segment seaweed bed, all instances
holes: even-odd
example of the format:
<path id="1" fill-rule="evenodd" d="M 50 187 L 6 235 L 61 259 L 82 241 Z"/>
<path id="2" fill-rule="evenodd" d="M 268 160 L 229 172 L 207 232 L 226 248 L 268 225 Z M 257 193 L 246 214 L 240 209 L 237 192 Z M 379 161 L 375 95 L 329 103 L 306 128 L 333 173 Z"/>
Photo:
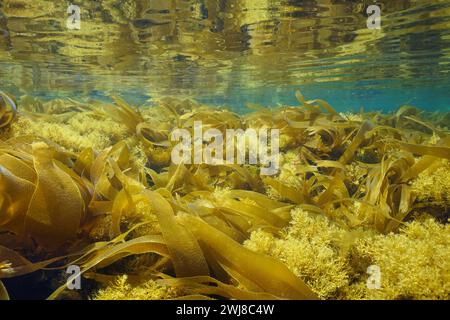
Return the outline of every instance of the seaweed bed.
<path id="1" fill-rule="evenodd" d="M 405 105 L 393 114 L 365 113 L 339 114 L 324 100 L 306 101 L 298 91 L 299 106 L 267 108 L 251 105 L 252 112 L 243 115 L 202 105 L 189 100 L 166 98 L 153 101 L 150 107 L 134 108 L 118 97 L 113 97 L 114 104 L 93 101 L 82 103 L 68 99 L 44 102 L 24 95 L 17 104 L 8 94 L 0 94 L 0 298 L 19 297 L 22 284 L 48 295 L 50 299 L 409 299 L 450 299 L 450 228 L 448 222 L 450 199 L 450 114 L 428 113 Z M 275 176 L 260 176 L 258 165 L 174 165 L 169 161 L 173 144 L 168 140 L 172 130 L 179 127 L 191 130 L 196 119 L 223 132 L 228 128 L 276 128 L 280 130 L 280 172 Z M 84 285 L 77 291 L 66 289 L 66 268 L 70 265 L 80 265 Z M 380 266 L 381 288 L 369 290 L 367 268 L 372 265 Z"/>

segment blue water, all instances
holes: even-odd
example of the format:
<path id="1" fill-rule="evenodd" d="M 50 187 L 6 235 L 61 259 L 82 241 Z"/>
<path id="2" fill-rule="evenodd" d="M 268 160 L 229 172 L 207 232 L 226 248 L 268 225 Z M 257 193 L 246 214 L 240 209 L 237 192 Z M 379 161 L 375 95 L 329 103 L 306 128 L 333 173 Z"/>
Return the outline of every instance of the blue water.
<path id="1" fill-rule="evenodd" d="M 399 83 L 385 81 L 377 83 L 375 87 L 373 83 L 369 83 L 319 84 L 283 87 L 268 87 L 242 90 L 238 87 L 234 88 L 225 94 L 189 97 L 198 102 L 219 107 L 226 107 L 238 113 L 245 113 L 251 111 L 245 106 L 248 102 L 266 107 L 289 106 L 297 106 L 298 102 L 295 96 L 295 91 L 300 90 L 306 99 L 312 100 L 318 98 L 328 101 L 335 109 L 341 112 L 379 111 L 385 113 L 393 112 L 403 105 L 409 105 L 417 107 L 425 111 L 450 112 L 450 86 L 441 85 L 416 87 L 406 86 Z M 152 104 L 152 95 L 144 94 L 138 89 L 123 90 L 119 90 L 113 93 L 119 95 L 131 104 L 137 107 Z M 95 100 L 112 102 L 111 92 L 93 90 L 87 94 L 83 92 L 72 91 L 69 97 L 83 101 Z M 32 95 L 43 100 L 50 100 L 56 98 L 67 98 L 68 94 L 63 92 L 35 91 Z M 21 95 L 16 90 L 16 94 Z"/>
<path id="2" fill-rule="evenodd" d="M 268 107 L 280 105 L 285 105 L 294 106 L 299 104 L 294 95 L 296 88 L 301 90 L 306 99 L 312 100 L 318 98 L 326 100 L 337 110 L 341 112 L 349 111 L 354 112 L 358 112 L 361 110 L 370 111 L 391 112 L 396 110 L 403 105 L 411 105 L 427 111 L 438 111 L 445 112 L 450 111 L 450 99 L 448 91 L 450 87 L 416 87 L 402 88 L 401 86 L 395 87 L 390 87 L 387 81 L 386 88 L 378 89 L 374 89 L 365 87 L 360 83 L 347 83 L 341 86 L 337 85 L 332 86 L 325 84 L 308 85 L 285 88 L 269 88 L 241 91 L 237 88 L 227 96 L 217 97 L 207 97 L 199 99 L 200 101 L 208 104 L 229 106 L 234 110 L 245 112 L 245 106 L 248 101 Z"/>

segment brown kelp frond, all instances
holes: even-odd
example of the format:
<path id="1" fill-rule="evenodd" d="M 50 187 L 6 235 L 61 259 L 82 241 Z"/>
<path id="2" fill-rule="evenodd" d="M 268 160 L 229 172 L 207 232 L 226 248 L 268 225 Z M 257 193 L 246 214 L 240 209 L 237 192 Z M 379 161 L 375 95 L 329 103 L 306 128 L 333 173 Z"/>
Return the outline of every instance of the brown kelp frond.
<path id="1" fill-rule="evenodd" d="M 148 235 L 127 241 L 114 241 L 111 243 L 101 246 L 96 250 L 84 255 L 79 259 L 72 262 L 71 263 L 79 265 L 81 269 L 80 274 L 82 274 L 97 266 L 100 267 L 105 267 L 115 262 L 128 256 L 142 254 L 152 252 L 164 256 L 169 256 L 167 249 L 162 238 L 159 236 Z M 63 292 L 66 287 L 66 283 L 53 292 L 49 299 L 55 299 Z"/>
<path id="2" fill-rule="evenodd" d="M 201 192 L 193 192 L 183 197 L 179 203 L 180 207 L 184 207 L 186 212 L 192 212 L 201 216 L 209 222 L 215 225 L 236 240 L 242 238 L 230 230 L 237 229 L 239 235 L 248 235 L 251 230 L 258 228 L 262 228 L 269 229 L 276 232 L 287 225 L 290 217 L 289 214 L 290 205 L 273 200 L 259 193 L 243 190 L 238 190 L 218 189 L 214 192 L 203 191 Z"/>
<path id="3" fill-rule="evenodd" d="M 35 240 L 41 245 L 48 248 L 56 248 L 62 244 L 67 240 L 73 240 L 78 232 L 79 228 L 85 217 L 85 205 L 82 194 L 81 186 L 78 186 L 76 181 L 59 166 L 53 158 L 51 150 L 48 146 L 42 143 L 37 143 L 32 146 L 33 150 L 33 162 L 37 177 L 34 191 L 31 197 L 24 223 L 24 233 L 32 235 Z M 60 208 L 64 207 L 65 215 L 60 215 Z"/>
<path id="4" fill-rule="evenodd" d="M 18 157 L 17 152 L 2 151 L 0 167 L 2 171 L 2 183 L 4 187 L 4 196 L 9 203 L 2 207 L 4 211 L 0 219 L 2 228 L 12 232 L 26 241 L 27 236 L 33 235 L 33 239 L 41 246 L 53 250 L 57 248 L 67 241 L 74 238 L 80 225 L 85 218 L 85 204 L 83 199 L 87 193 L 86 189 L 70 176 L 66 171 L 69 170 L 64 163 L 59 161 L 54 150 L 44 142 L 36 142 L 30 145 L 31 149 L 27 157 Z M 58 213 L 61 207 L 66 207 L 66 215 L 62 216 Z"/>
<path id="5" fill-rule="evenodd" d="M 47 120 L 61 119 L 65 115 L 73 115 L 79 112 L 85 112 L 94 110 L 90 104 L 80 102 L 70 98 L 64 99 L 54 99 L 44 102 L 36 98 L 26 95 L 20 98 L 19 102 L 21 106 L 21 112 L 23 111 L 24 114 L 31 117 L 43 117 Z"/>
<path id="6" fill-rule="evenodd" d="M 125 143 L 121 143 L 106 150 L 95 158 L 94 151 L 87 149 L 77 157 L 52 147 L 43 140 L 30 138 L 26 140 L 8 140 L 0 150 L 0 164 L 2 191 L 2 202 L 0 220 L 0 228 L 13 234 L 18 242 L 25 243 L 32 241 L 42 248 L 53 251 L 68 243 L 77 239 L 82 231 L 84 225 L 92 219 L 92 215 L 111 213 L 116 196 L 120 191 L 125 190 L 132 192 L 137 188 L 145 188 L 145 179 L 142 172 L 136 170 L 130 163 L 129 153 Z M 64 214 L 59 210 L 64 207 Z"/>
<path id="7" fill-rule="evenodd" d="M 197 238 L 204 249 L 211 256 L 221 264 L 233 270 L 245 278 L 254 283 L 267 292 L 282 298 L 301 299 L 315 299 L 316 295 L 298 278 L 293 275 L 290 271 L 277 261 L 261 255 L 256 254 L 245 248 L 221 232 L 207 224 L 199 218 L 185 214 L 178 216 L 178 221 L 191 231 Z"/>
<path id="8" fill-rule="evenodd" d="M 169 136 L 170 128 L 167 127 L 167 123 L 156 122 L 146 123 L 143 116 L 138 110 L 133 108 L 125 102 L 122 98 L 113 95 L 113 99 L 116 104 L 115 106 L 109 105 L 102 105 L 97 109 L 100 114 L 110 117 L 119 123 L 126 125 L 130 134 L 136 137 L 138 141 L 142 143 L 144 147 L 144 151 L 148 158 L 148 160 L 157 166 L 164 166 L 169 164 L 170 158 L 170 150 L 166 149 L 170 146 L 169 142 Z"/>
<path id="9" fill-rule="evenodd" d="M 339 160 L 342 164 L 346 164 L 351 160 L 355 153 L 357 149 L 361 144 L 364 140 L 367 133 L 373 128 L 373 123 L 372 125 L 369 121 L 365 121 L 361 126 L 350 144 L 347 148 L 343 155 L 341 156 Z"/>
<path id="10" fill-rule="evenodd" d="M 150 191 L 146 191 L 145 194 L 149 199 L 160 224 L 163 236 L 166 241 L 174 266 L 177 277 L 182 277 L 202 275 L 209 275 L 209 270 L 206 261 L 196 240 L 188 230 L 178 225 L 172 208 L 167 200 L 165 200 L 163 196 L 156 192 Z"/>
<path id="11" fill-rule="evenodd" d="M 416 155 L 426 155 L 435 156 L 441 158 L 450 159 L 450 144 L 447 142 L 445 146 L 428 145 L 418 144 L 409 143 L 401 141 L 396 141 L 392 143 L 402 149 Z"/>
<path id="12" fill-rule="evenodd" d="M 116 96 L 111 97 L 115 101 L 115 105 L 97 103 L 95 104 L 99 106 L 95 110 L 101 114 L 108 116 L 112 118 L 117 122 L 125 124 L 128 129 L 135 134 L 137 125 L 143 121 L 142 117 L 138 110 L 134 109 L 129 105 L 121 98 Z"/>
<path id="13" fill-rule="evenodd" d="M 236 114 L 226 110 L 220 110 L 208 109 L 206 110 L 198 110 L 191 113 L 185 114 L 180 118 L 182 127 L 188 129 L 193 129 L 196 121 L 201 121 L 202 125 L 205 129 L 217 129 L 224 133 L 226 129 L 237 129 L 242 128 L 240 117 Z"/>

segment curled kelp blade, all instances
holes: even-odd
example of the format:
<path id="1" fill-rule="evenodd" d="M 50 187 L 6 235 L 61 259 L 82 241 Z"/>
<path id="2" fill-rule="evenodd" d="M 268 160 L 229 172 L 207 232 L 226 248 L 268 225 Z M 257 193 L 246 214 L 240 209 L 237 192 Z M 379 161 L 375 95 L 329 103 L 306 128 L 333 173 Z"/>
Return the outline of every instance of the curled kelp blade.
<path id="1" fill-rule="evenodd" d="M 145 123 L 139 123 L 136 128 L 136 132 L 137 136 L 145 145 L 150 146 L 169 147 L 170 145 L 168 134 L 169 136 L 168 130 L 157 130 L 149 124 Z"/>
<path id="2" fill-rule="evenodd" d="M 24 235 L 24 228 L 23 224 L 30 200 L 31 199 L 35 189 L 35 184 L 21 177 L 16 175 L 15 168 L 24 168 L 24 166 L 13 167 L 8 169 L 0 159 L 0 185 L 2 190 L 0 194 L 0 198 L 2 199 L 0 207 L 0 227 L 5 230 L 12 232 L 18 235 Z"/>
<path id="3" fill-rule="evenodd" d="M 0 90 L 0 128 L 2 128 L 8 126 L 16 116 L 17 114 L 17 106 L 15 102 L 9 95 L 4 92 Z"/>
<path id="4" fill-rule="evenodd" d="M 105 267 L 119 260 L 131 255 L 135 255 L 147 253 L 154 253 L 166 257 L 170 257 L 169 253 L 162 237 L 158 235 L 147 235 L 127 241 L 123 241 L 117 242 L 117 239 L 108 243 L 101 243 L 97 246 L 92 247 L 92 250 L 85 254 L 80 258 L 70 263 L 79 265 L 81 269 L 80 274 L 81 275 L 95 267 Z M 67 283 L 65 283 L 51 294 L 48 299 L 52 300 L 55 299 L 66 289 Z"/>
<path id="5" fill-rule="evenodd" d="M 37 174 L 37 182 L 25 219 L 25 233 L 32 236 L 39 244 L 50 249 L 54 249 L 66 242 L 75 238 L 80 226 L 80 224 L 85 213 L 85 204 L 80 190 L 72 177 L 58 166 L 52 156 L 52 150 L 44 143 L 37 143 L 33 145 L 34 168 Z"/>
<path id="6" fill-rule="evenodd" d="M 42 236 L 52 238 L 47 242 L 53 245 L 63 244 L 64 240 L 60 243 L 60 238 L 66 239 L 73 238 L 78 230 L 78 227 L 85 216 L 84 208 L 87 203 L 89 195 L 82 180 L 71 169 L 61 162 L 57 158 L 69 165 L 73 164 L 69 156 L 52 148 L 43 141 L 22 137 L 22 139 L 8 140 L 0 146 L 0 184 L 1 188 L 0 197 L 2 203 L 0 213 L 0 225 L 3 231 L 7 230 L 25 242 L 31 239 L 38 240 Z M 71 206 L 75 203 L 81 204 L 77 209 L 80 220 L 71 218 L 73 211 Z M 64 206 L 68 211 L 61 210 Z M 37 227 L 36 223 L 39 223 L 41 227 Z M 38 151 L 40 145 L 42 150 Z M 67 232 L 70 227 L 71 232 Z"/>

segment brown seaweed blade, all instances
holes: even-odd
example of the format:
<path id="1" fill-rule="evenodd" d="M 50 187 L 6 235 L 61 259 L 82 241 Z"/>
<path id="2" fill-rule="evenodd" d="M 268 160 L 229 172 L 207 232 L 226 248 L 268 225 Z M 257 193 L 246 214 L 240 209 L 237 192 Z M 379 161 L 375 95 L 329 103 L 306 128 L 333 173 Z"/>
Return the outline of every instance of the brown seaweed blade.
<path id="1" fill-rule="evenodd" d="M 202 246 L 209 254 L 220 260 L 223 264 L 239 273 L 244 277 L 255 283 L 267 292 L 280 297 L 290 299 L 317 299 L 317 296 L 298 278 L 281 263 L 271 258 L 256 253 L 245 248 L 218 230 L 210 226 L 199 218 L 186 214 L 182 214 L 177 217 L 178 221 L 192 232 L 200 242 Z"/>
<path id="2" fill-rule="evenodd" d="M 2 213 L 0 216 L 0 227 L 22 236 L 24 232 L 24 225 L 23 223 L 28 206 L 35 189 L 35 185 L 28 181 L 17 176 L 7 169 L 0 165 L 0 182 L 3 190 L 1 194 L 2 198 L 2 204 L 0 207 L 2 209 Z"/>
<path id="3" fill-rule="evenodd" d="M 366 133 L 373 129 L 374 125 L 369 121 L 365 121 L 361 126 L 356 135 L 344 153 L 340 158 L 339 161 L 343 164 L 347 164 L 353 157 L 357 149 L 361 144 L 364 141 Z"/>
<path id="4" fill-rule="evenodd" d="M 86 254 L 80 259 L 72 261 L 71 264 L 79 264 L 81 268 L 80 276 L 96 266 L 101 267 L 105 267 L 119 260 L 131 255 L 136 255 L 146 253 L 155 253 L 162 256 L 169 256 L 167 248 L 161 236 L 155 235 L 149 235 L 122 242 L 111 241 L 110 243 L 102 243 Z M 66 289 L 67 283 L 65 283 L 52 293 L 47 299 L 51 300 L 55 299 Z"/>
<path id="5" fill-rule="evenodd" d="M 395 141 L 394 144 L 398 144 L 402 149 L 410 152 L 414 154 L 423 155 L 428 155 L 442 158 L 449 159 L 450 161 L 450 147 L 448 147 L 449 143 L 447 143 L 447 146 L 435 146 L 421 145 L 415 144 L 399 141 Z"/>
<path id="6" fill-rule="evenodd" d="M 174 265 L 177 276 L 182 277 L 202 275 L 209 275 L 209 269 L 202 252 L 196 240 L 188 230 L 180 226 L 176 221 L 174 213 L 172 208 L 167 200 L 157 192 L 149 191 L 145 191 L 145 195 L 150 199 L 152 207 L 157 215 L 162 231 L 164 237 L 167 243 L 171 258 Z"/>
<path id="7" fill-rule="evenodd" d="M 63 244 L 64 242 L 75 238 L 80 226 L 83 215 L 85 206 L 79 189 L 70 176 L 56 165 L 52 157 L 52 152 L 47 145 L 41 143 L 33 145 L 34 166 L 38 176 L 35 190 L 31 199 L 27 214 L 25 220 L 25 233 L 34 237 L 41 245 L 50 249 L 54 249 Z"/>

